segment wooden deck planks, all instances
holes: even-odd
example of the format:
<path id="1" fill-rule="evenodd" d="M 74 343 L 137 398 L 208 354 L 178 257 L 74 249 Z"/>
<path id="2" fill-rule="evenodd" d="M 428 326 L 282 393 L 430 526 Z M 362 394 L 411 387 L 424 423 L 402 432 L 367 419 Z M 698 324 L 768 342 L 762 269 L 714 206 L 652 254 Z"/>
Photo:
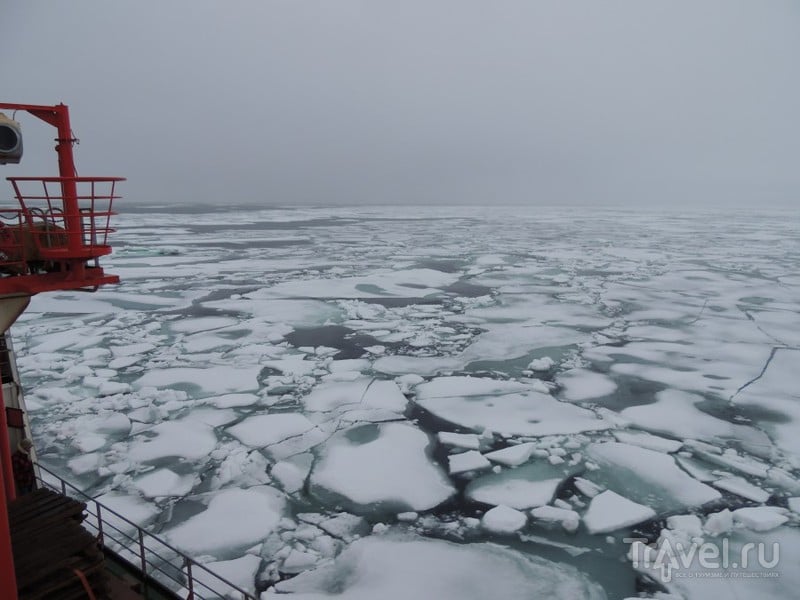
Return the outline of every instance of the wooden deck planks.
<path id="1" fill-rule="evenodd" d="M 85 504 L 46 489 L 39 489 L 12 502 L 9 506 L 9 516 L 19 596 L 19 600 L 38 600 L 50 598 L 83 600 L 90 598 L 81 579 L 75 572 L 75 568 L 83 573 L 96 600 L 109 598 L 103 555 L 94 536 L 81 526 L 84 516 Z"/>

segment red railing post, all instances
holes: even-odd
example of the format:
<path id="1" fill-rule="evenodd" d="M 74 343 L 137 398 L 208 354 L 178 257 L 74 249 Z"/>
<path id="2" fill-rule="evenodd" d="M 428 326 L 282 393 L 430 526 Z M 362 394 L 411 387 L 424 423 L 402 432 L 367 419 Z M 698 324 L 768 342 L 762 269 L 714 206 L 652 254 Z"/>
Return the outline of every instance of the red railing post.
<path id="1" fill-rule="evenodd" d="M 79 250 L 82 245 L 82 221 L 80 216 L 77 189 L 75 180 L 76 172 L 72 149 L 74 141 L 72 134 L 68 107 L 62 103 L 55 107 L 58 135 L 56 149 L 58 155 L 59 173 L 61 178 L 62 198 L 67 236 L 68 248 L 74 251 Z"/>
<path id="2" fill-rule="evenodd" d="M 0 381 L 0 461 L 2 465 L 5 498 L 10 502 L 14 500 L 16 496 L 10 441 L 6 416 L 5 404 L 3 397 L 2 384 Z"/>
<path id="3" fill-rule="evenodd" d="M 6 494 L 0 491 L 0 596 L 5 599 L 10 600 L 18 600 L 17 587 L 12 546 Z M 4 473 L 0 470 L 0 479 L 6 480 Z"/>
<path id="4" fill-rule="evenodd" d="M 99 502 L 95 499 L 96 512 L 96 516 L 98 524 L 98 540 L 101 545 L 104 545 L 103 526 L 102 521 L 101 510 L 101 506 Z"/>
<path id="5" fill-rule="evenodd" d="M 0 590 L 2 597 L 11 600 L 17 600 L 17 586 L 16 581 L 8 511 L 8 502 L 15 499 L 15 484 L 13 474 L 5 408 L 2 391 L 2 382 L 0 382 L 0 439 L 3 467 L 0 471 L 0 478 L 3 482 L 3 490 L 0 490 Z"/>
<path id="6" fill-rule="evenodd" d="M 191 566 L 191 559 L 185 556 L 185 560 L 187 569 L 187 581 L 189 593 L 186 600 L 194 600 L 193 583 L 193 578 Z"/>

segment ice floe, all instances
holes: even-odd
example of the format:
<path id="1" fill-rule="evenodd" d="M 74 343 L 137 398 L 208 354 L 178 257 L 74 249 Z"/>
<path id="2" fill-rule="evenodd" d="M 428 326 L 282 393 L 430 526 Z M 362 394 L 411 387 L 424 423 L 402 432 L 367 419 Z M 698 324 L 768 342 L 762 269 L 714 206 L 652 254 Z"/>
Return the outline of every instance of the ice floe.
<path id="1" fill-rule="evenodd" d="M 320 456 L 313 468 L 310 478 L 310 492 L 321 499 L 331 498 L 331 502 L 347 502 L 351 509 L 360 512 L 401 512 L 405 510 L 421 511 L 433 508 L 449 499 L 456 492 L 441 469 L 431 461 L 429 448 L 431 441 L 427 434 L 412 426 L 402 423 L 385 423 L 373 425 L 361 425 L 338 433 L 320 448 Z"/>
<path id="2" fill-rule="evenodd" d="M 486 453 L 484 456 L 491 461 L 497 463 L 507 466 L 517 466 L 526 462 L 532 455 L 536 448 L 536 444 L 531 442 L 508 446 L 505 448 Z"/>
<path id="3" fill-rule="evenodd" d="M 592 498 L 589 507 L 583 517 L 583 521 L 589 533 L 597 534 L 610 532 L 637 524 L 655 517 L 656 513 L 652 508 L 632 501 L 610 490 L 607 490 Z"/>
<path id="4" fill-rule="evenodd" d="M 616 391 L 617 387 L 616 383 L 606 375 L 582 369 L 571 369 L 559 374 L 557 381 L 563 388 L 562 394 L 564 398 L 570 401 L 585 401 L 610 395 Z"/>
<path id="5" fill-rule="evenodd" d="M 694 479 L 679 467 L 671 455 L 631 445 L 613 442 L 591 444 L 587 449 L 588 455 L 603 468 L 592 474 L 593 479 L 637 502 L 644 503 L 660 512 L 678 510 L 688 507 L 698 507 L 721 498 L 720 492 L 709 486 Z"/>
<path id="6" fill-rule="evenodd" d="M 531 464 L 500 472 L 484 475 L 470 482 L 465 489 L 465 497 L 473 501 L 493 505 L 504 505 L 521 510 L 545 505 L 551 502 L 558 488 L 565 478 L 567 470 L 542 462 L 535 462 Z"/>
<path id="7" fill-rule="evenodd" d="M 470 450 L 465 452 L 448 455 L 449 471 L 451 475 L 474 471 L 489 468 L 491 464 L 488 459 L 484 457 L 481 453 L 475 450 Z"/>
<path id="8" fill-rule="evenodd" d="M 198 460 L 208 456 L 217 444 L 217 439 L 212 427 L 196 420 L 185 419 L 176 421 L 169 421 L 158 424 L 135 437 L 129 450 L 129 455 L 132 460 L 143 462 L 168 457 L 179 457 L 190 460 Z"/>
<path id="9" fill-rule="evenodd" d="M 482 600 L 489 597 L 501 600 L 515 600 L 522 597 L 581 598 L 587 600 L 599 600 L 605 597 L 601 589 L 573 567 L 522 553 L 492 544 L 456 544 L 445 541 L 420 538 L 397 538 L 389 536 L 374 536 L 357 541 L 348 547 L 334 562 L 275 585 L 276 591 L 297 598 L 333 598 L 345 596 L 351 600 L 370 600 L 377 597 L 396 599 L 400 598 Z"/>
<path id="10" fill-rule="evenodd" d="M 452 424 L 479 432 L 487 430 L 505 435 L 538 436 L 607 429 L 610 424 L 598 418 L 592 411 L 561 402 L 546 394 L 531 390 L 529 386 L 516 382 L 468 377 L 442 377 L 417 386 L 416 403 L 436 416 Z"/>
<path id="11" fill-rule="evenodd" d="M 275 458 L 283 458 L 306 451 L 325 440 L 327 436 L 306 417 L 300 413 L 276 413 L 272 414 L 262 414 L 249 417 L 227 429 L 229 433 L 248 446 L 263 449 Z"/>
<path id="12" fill-rule="evenodd" d="M 144 374 L 135 382 L 138 387 L 166 387 L 184 385 L 196 386 L 209 394 L 223 394 L 235 392 L 248 392 L 258 390 L 259 386 L 257 378 L 262 367 L 251 367 L 241 368 L 229 366 L 215 366 L 211 368 L 181 368 L 153 369 Z"/>
<path id="13" fill-rule="evenodd" d="M 498 505 L 486 512 L 481 519 L 481 524 L 484 529 L 490 532 L 500 534 L 511 534 L 523 528 L 527 523 L 527 517 L 524 513 L 504 505 Z"/>
<path id="14" fill-rule="evenodd" d="M 282 494 L 266 485 L 245 489 L 232 489 L 221 491 L 209 499 L 208 508 L 163 533 L 166 540 L 186 552 L 197 554 L 208 554 L 222 558 L 233 550 L 246 548 L 264 539 L 277 525 L 284 513 L 286 503 Z"/>

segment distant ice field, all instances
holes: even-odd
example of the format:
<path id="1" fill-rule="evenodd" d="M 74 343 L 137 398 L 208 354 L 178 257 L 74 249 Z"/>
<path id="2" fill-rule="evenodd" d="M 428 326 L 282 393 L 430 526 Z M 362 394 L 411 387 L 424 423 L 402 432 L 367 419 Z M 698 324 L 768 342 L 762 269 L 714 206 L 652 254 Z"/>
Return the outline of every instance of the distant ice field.
<path id="1" fill-rule="evenodd" d="M 521 589 L 530 597 L 703 599 L 734 591 L 747 597 L 796 598 L 800 550 L 800 213 L 638 211 L 410 206 L 380 208 L 139 210 L 119 215 L 114 254 L 103 264 L 123 282 L 93 294 L 57 293 L 37 296 L 12 331 L 40 462 L 253 592 L 312 598 L 518 598 Z M 629 537 L 643 537 L 653 553 L 671 539 L 781 543 L 780 578 L 676 577 L 667 582 L 631 559 Z"/>

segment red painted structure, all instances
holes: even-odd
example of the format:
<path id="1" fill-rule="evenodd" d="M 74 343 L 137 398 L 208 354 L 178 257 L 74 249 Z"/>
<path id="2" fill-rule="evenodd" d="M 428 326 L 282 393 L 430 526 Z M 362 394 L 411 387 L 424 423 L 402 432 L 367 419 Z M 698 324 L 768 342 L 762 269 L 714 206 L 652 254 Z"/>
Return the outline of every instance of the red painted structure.
<path id="1" fill-rule="evenodd" d="M 0 103 L 0 110 L 24 111 L 55 127 L 57 131 L 56 143 L 59 177 L 9 177 L 18 203 L 17 207 L 0 209 L 0 304 L 3 308 L 2 334 L 27 306 L 27 298 L 37 293 L 58 290 L 79 290 L 94 291 L 101 285 L 119 282 L 119 277 L 104 273 L 98 262 L 99 258 L 112 252 L 108 241 L 113 202 L 116 198 L 116 183 L 125 179 L 114 177 L 77 177 L 72 146 L 78 141 L 73 137 L 67 105 L 61 104 L 52 106 Z M 15 493 L 5 406 L 0 385 L 0 523 L 0 596 L 5 600 L 17 600 L 17 592 L 7 508 Z"/>

